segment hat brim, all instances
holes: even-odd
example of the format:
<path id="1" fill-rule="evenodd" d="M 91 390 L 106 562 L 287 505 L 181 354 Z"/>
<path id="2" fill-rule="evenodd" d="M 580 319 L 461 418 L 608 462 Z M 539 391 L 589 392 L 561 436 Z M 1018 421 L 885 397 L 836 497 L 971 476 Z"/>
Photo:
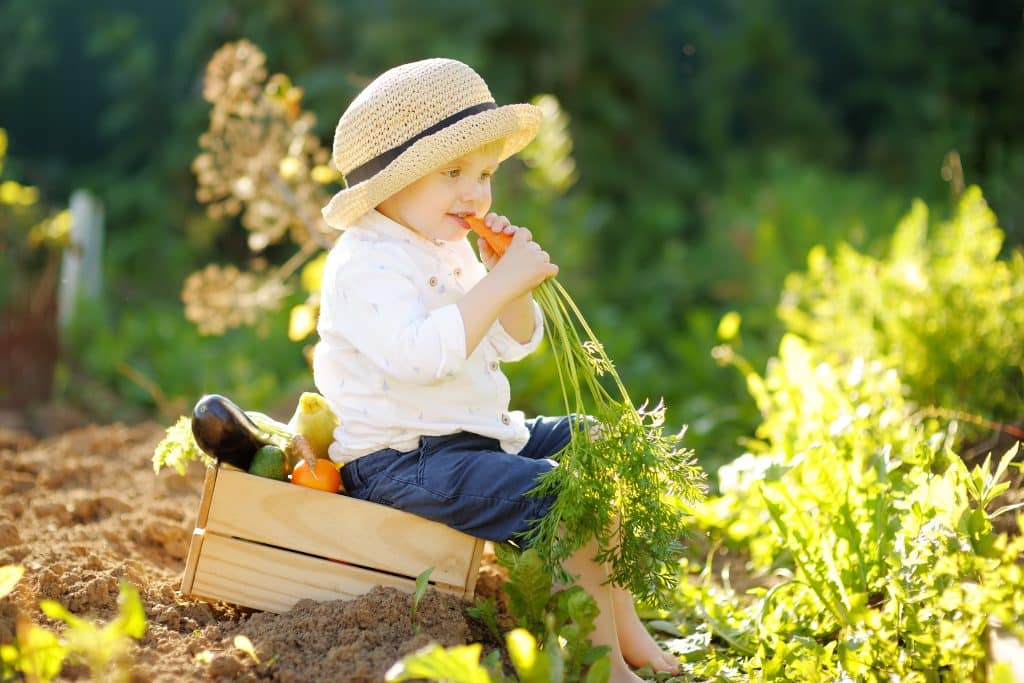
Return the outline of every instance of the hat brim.
<path id="1" fill-rule="evenodd" d="M 343 230 L 386 199 L 434 169 L 496 140 L 505 141 L 498 161 L 502 161 L 523 149 L 537 135 L 542 115 L 540 108 L 530 104 L 509 104 L 468 117 L 438 132 L 418 140 L 381 171 L 369 179 L 337 192 L 322 210 L 323 218 L 332 228 Z"/>

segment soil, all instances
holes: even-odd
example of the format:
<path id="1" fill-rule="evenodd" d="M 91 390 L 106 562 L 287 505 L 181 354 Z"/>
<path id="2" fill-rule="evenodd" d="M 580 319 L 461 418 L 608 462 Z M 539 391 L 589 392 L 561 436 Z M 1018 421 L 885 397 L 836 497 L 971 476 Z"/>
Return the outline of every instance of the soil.
<path id="1" fill-rule="evenodd" d="M 411 596 L 396 590 L 379 588 L 355 600 L 318 603 L 302 601 L 286 614 L 256 612 L 221 603 L 213 604 L 182 597 L 179 587 L 200 498 L 204 469 L 195 462 L 183 477 L 172 471 L 153 472 L 150 455 L 165 432 L 156 422 L 137 425 L 83 426 L 39 441 L 28 432 L 0 426 L 0 565 L 19 564 L 26 570 L 12 594 L 0 601 L 0 643 L 12 642 L 18 617 L 58 630 L 62 627 L 40 612 L 38 602 L 47 598 L 59 601 L 75 614 L 106 622 L 118 614 L 119 579 L 127 580 L 139 590 L 147 617 L 147 630 L 132 652 L 131 681 L 278 681 L 292 683 L 318 681 L 383 681 L 386 670 L 401 657 L 435 640 L 447 646 L 470 642 L 489 642 L 486 628 L 465 616 L 463 601 L 430 589 L 417 608 L 418 632 L 411 618 Z M 478 597 L 500 596 L 501 571 L 486 555 L 476 593 Z M 81 665 L 67 664 L 58 680 L 87 680 L 89 671 Z M 234 646 L 234 638 L 241 633 L 254 645 L 256 659 Z"/>
<path id="2" fill-rule="evenodd" d="M 429 590 L 416 610 L 418 631 L 411 617 L 411 596 L 381 587 L 355 600 L 317 603 L 303 600 L 286 614 L 261 613 L 222 603 L 209 603 L 182 597 L 179 588 L 200 498 L 204 469 L 194 462 L 184 477 L 169 469 L 154 475 L 150 458 L 165 429 L 157 423 L 96 426 L 76 414 L 48 413 L 38 421 L 75 427 L 42 439 L 22 427 L 13 427 L 0 416 L 0 565 L 19 564 L 26 570 L 12 594 L 0 600 L 0 644 L 13 641 L 18 618 L 59 631 L 62 625 L 46 617 L 38 608 L 40 599 L 55 599 L 77 615 L 106 623 L 118 613 L 119 580 L 126 580 L 138 588 L 148 618 L 145 636 L 132 647 L 130 678 L 132 682 L 271 681 L 313 683 L 319 681 L 381 681 L 393 662 L 433 640 L 447 646 L 470 642 L 483 642 L 485 654 L 496 646 L 484 626 L 466 616 L 463 601 Z M 475 595 L 497 598 L 501 631 L 512 628 L 501 586 L 505 576 L 486 550 Z M 729 565 L 735 589 L 765 582 L 765 577 L 749 577 L 738 558 L 722 555 L 715 558 L 716 570 Z M 1014 472 L 1014 485 L 993 506 L 1024 500 L 1023 473 Z M 89 671 L 81 664 L 67 664 L 58 680 L 86 680 Z M 256 659 L 235 646 L 234 638 L 245 634 L 254 646 Z M 1007 525 L 1016 515 L 1004 515 L 999 521 Z"/>

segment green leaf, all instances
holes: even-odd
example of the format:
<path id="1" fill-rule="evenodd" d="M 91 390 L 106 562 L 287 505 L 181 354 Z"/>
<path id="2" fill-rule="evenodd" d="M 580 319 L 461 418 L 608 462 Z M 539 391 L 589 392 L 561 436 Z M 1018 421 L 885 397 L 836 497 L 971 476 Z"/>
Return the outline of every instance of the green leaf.
<path id="1" fill-rule="evenodd" d="M 17 669 L 15 668 L 18 661 L 18 651 L 15 645 L 11 644 L 0 644 L 0 681 L 16 680 Z"/>
<path id="2" fill-rule="evenodd" d="M 1000 459 L 995 470 L 987 483 L 983 498 L 983 506 L 986 505 L 993 499 L 1009 488 L 1011 482 L 1001 482 L 1002 479 L 1009 465 L 1016 456 L 1019 447 L 1019 443 L 1015 443 L 1012 447 L 1008 449 Z"/>
<path id="3" fill-rule="evenodd" d="M 1003 506 L 999 508 L 994 511 L 989 515 L 989 519 L 993 519 L 1005 513 L 1024 507 L 1024 502 L 1020 502 Z"/>
<path id="4" fill-rule="evenodd" d="M 62 669 L 64 659 L 67 652 L 55 634 L 44 628 L 34 624 L 29 624 L 24 627 L 18 628 L 17 641 L 17 661 L 14 667 L 30 678 L 35 677 L 44 681 L 49 681 L 58 675 Z"/>
<path id="5" fill-rule="evenodd" d="M 502 640 L 497 618 L 496 600 L 492 597 L 485 598 L 477 598 L 474 606 L 466 608 L 467 615 L 482 622 L 497 642 Z"/>
<path id="6" fill-rule="evenodd" d="M 414 616 L 419 604 L 429 587 L 429 578 L 434 568 L 430 567 L 423 571 L 416 577 L 415 588 L 412 598 L 412 608 Z"/>
<path id="7" fill-rule="evenodd" d="M 413 623 L 414 632 L 418 635 L 420 631 L 420 626 L 416 619 L 416 615 L 419 604 L 426 592 L 429 586 L 429 577 L 433 570 L 433 566 L 421 572 L 416 579 L 414 592 L 412 597 L 411 608 L 411 619 Z"/>
<path id="8" fill-rule="evenodd" d="M 490 675 L 480 663 L 481 644 L 477 643 L 445 649 L 437 643 L 433 643 L 411 655 L 405 657 L 390 668 L 385 675 L 385 680 L 396 682 L 414 679 L 421 679 L 437 681 L 448 681 L 452 683 L 491 683 Z"/>
<path id="9" fill-rule="evenodd" d="M 740 329 L 742 318 L 738 312 L 734 311 L 729 311 L 720 319 L 717 330 L 718 339 L 724 342 L 730 342 L 736 339 Z"/>
<path id="10" fill-rule="evenodd" d="M 532 633 L 539 635 L 544 631 L 544 613 L 551 595 L 552 585 L 552 578 L 545 568 L 542 560 L 537 552 L 531 548 L 521 554 L 509 570 L 509 580 L 505 587 L 510 599 L 509 607 L 511 612 L 525 623 Z"/>
<path id="11" fill-rule="evenodd" d="M 561 640 L 555 626 L 555 615 L 548 613 L 546 617 L 547 637 L 541 651 L 547 661 L 546 672 L 546 678 L 549 683 L 563 683 L 566 676 L 566 655 L 561 646 Z"/>
<path id="12" fill-rule="evenodd" d="M 1007 662 L 994 663 L 991 669 L 987 680 L 991 683 L 1014 683 L 1019 680 L 1016 675 L 1015 668 L 1011 663 Z"/>
<path id="13" fill-rule="evenodd" d="M 583 624 L 592 624 L 600 612 L 596 600 L 579 586 L 573 587 L 579 590 L 570 590 L 567 605 L 568 616 L 575 622 Z"/>
<path id="14" fill-rule="evenodd" d="M 611 662 L 609 656 L 603 656 L 595 661 L 589 668 L 583 679 L 583 683 L 608 683 L 610 676 Z"/>
<path id="15" fill-rule="evenodd" d="M 675 624 L 664 620 L 651 620 L 646 623 L 647 627 L 668 635 L 676 637 L 683 637 L 684 635 Z"/>
<path id="16" fill-rule="evenodd" d="M 175 424 L 166 429 L 165 437 L 155 448 L 152 460 L 154 472 L 158 473 L 164 467 L 173 467 L 180 475 L 184 476 L 188 464 L 192 461 L 197 459 L 201 460 L 206 467 L 212 467 L 216 462 L 214 458 L 201 450 L 196 443 L 192 431 L 191 417 L 186 416 L 180 416 Z"/>
<path id="17" fill-rule="evenodd" d="M 506 634 L 506 644 L 510 658 L 522 683 L 552 683 L 550 661 L 543 651 L 539 648 L 536 640 L 526 629 L 518 628 Z"/>
<path id="18" fill-rule="evenodd" d="M 498 564 L 507 570 L 512 568 L 515 564 L 522 552 L 517 548 L 511 544 L 506 542 L 493 543 L 493 548 Z"/>
<path id="19" fill-rule="evenodd" d="M 90 625 L 86 621 L 76 616 L 69 611 L 60 603 L 54 600 L 45 599 L 40 601 L 40 608 L 48 617 L 62 621 L 72 627 L 80 627 Z"/>
<path id="20" fill-rule="evenodd" d="M 0 599 L 4 598 L 12 592 L 15 586 L 20 580 L 24 573 L 24 567 L 17 565 L 7 565 L 0 567 Z"/>
<path id="21" fill-rule="evenodd" d="M 146 614 L 138 590 L 131 584 L 121 579 L 119 583 L 119 617 L 111 624 L 120 633 L 135 639 L 141 639 L 145 633 L 147 625 Z"/>
<path id="22" fill-rule="evenodd" d="M 581 660 L 583 664 L 589 666 L 597 662 L 603 658 L 608 658 L 610 651 L 610 647 L 603 645 L 589 647 L 582 655 Z"/>
<path id="23" fill-rule="evenodd" d="M 250 639 L 245 634 L 239 634 L 234 637 L 233 642 L 234 647 L 247 654 L 258 664 L 260 660 Z"/>

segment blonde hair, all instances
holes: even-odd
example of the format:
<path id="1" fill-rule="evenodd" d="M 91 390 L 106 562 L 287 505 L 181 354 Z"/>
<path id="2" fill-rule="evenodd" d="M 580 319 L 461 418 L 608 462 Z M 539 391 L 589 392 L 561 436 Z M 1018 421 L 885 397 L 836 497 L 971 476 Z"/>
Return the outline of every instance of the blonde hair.
<path id="1" fill-rule="evenodd" d="M 505 141 L 503 137 L 486 143 L 477 148 L 477 150 L 486 154 L 492 154 L 500 157 L 501 153 L 504 149 Z"/>

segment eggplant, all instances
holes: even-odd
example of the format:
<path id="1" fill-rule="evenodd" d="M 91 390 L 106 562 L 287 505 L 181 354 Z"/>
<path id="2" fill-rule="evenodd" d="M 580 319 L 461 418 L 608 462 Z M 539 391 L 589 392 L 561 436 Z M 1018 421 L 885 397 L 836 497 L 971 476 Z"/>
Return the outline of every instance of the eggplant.
<path id="1" fill-rule="evenodd" d="M 243 470 L 248 470 L 257 451 L 262 447 L 269 444 L 277 445 L 273 437 L 257 426 L 240 407 L 226 397 L 214 393 L 202 397 L 194 406 L 192 418 L 192 431 L 197 445 L 205 452 L 220 462 L 228 463 Z"/>

